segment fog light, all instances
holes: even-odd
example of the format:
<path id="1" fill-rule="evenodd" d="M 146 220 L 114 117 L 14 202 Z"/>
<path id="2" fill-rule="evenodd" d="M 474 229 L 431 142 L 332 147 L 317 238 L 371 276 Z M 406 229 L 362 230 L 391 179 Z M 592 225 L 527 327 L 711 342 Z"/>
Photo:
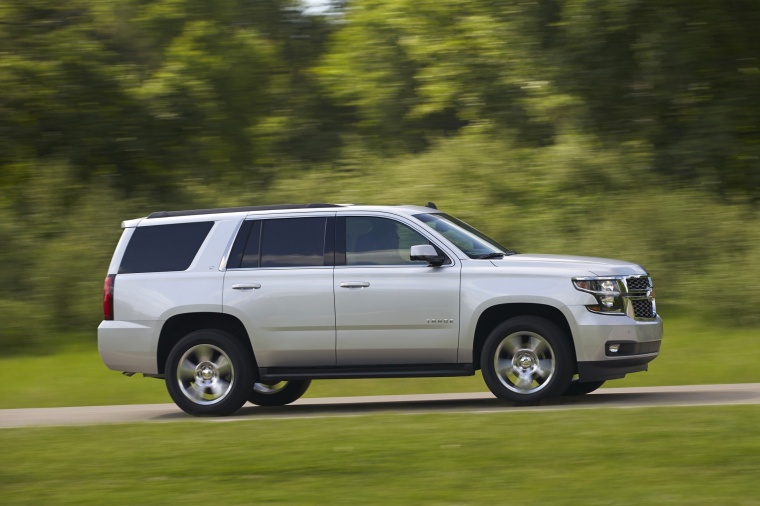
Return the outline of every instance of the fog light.
<path id="1" fill-rule="evenodd" d="M 608 346 L 608 351 L 615 354 L 618 353 L 620 346 L 619 344 L 612 344 Z"/>

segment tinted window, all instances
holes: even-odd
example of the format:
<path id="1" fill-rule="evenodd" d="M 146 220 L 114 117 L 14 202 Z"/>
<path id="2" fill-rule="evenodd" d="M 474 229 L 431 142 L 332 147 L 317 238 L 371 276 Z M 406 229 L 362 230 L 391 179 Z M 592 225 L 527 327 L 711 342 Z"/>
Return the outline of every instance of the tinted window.
<path id="1" fill-rule="evenodd" d="M 262 225 L 260 246 L 260 267 L 292 267 L 321 266 L 325 265 L 325 237 L 327 219 L 323 216 L 313 218 L 295 218 L 262 220 Z"/>
<path id="2" fill-rule="evenodd" d="M 245 220 L 241 226 L 230 253 L 230 257 L 227 264 L 227 268 L 254 268 L 259 266 L 259 247 L 260 239 L 261 221 Z"/>
<path id="3" fill-rule="evenodd" d="M 260 253 L 261 225 L 261 221 L 254 221 L 252 224 L 251 231 L 248 237 L 247 243 L 243 254 L 240 267 L 244 268 L 252 268 L 259 267 L 260 259 Z"/>
<path id="4" fill-rule="evenodd" d="M 399 265 L 416 264 L 425 265 L 427 262 L 410 261 L 410 246 L 431 244 L 428 240 L 415 231 L 403 224 L 389 219 L 373 217 L 346 217 L 346 265 Z"/>
<path id="5" fill-rule="evenodd" d="M 119 269 L 119 274 L 132 273 L 175 271 L 183 271 L 189 267 L 203 242 L 213 226 L 213 222 L 199 222 L 167 225 L 147 226 L 136 228 L 126 250 Z"/>

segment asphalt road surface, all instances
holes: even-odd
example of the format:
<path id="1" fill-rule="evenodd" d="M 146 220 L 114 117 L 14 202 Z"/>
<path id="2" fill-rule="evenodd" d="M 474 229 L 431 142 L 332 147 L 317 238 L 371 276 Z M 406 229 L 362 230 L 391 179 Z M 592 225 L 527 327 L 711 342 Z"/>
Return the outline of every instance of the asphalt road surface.
<path id="1" fill-rule="evenodd" d="M 383 413 L 405 414 L 442 412 L 451 413 L 504 413 L 534 411 L 608 408 L 612 409 L 669 406 L 690 406 L 760 404 L 760 383 L 747 384 L 706 385 L 634 388 L 606 388 L 582 397 L 565 398 L 528 405 L 518 405 L 498 400 L 487 392 L 413 395 L 320 398 L 305 398 L 285 407 L 259 407 L 248 404 L 232 416 L 217 418 L 200 418 L 189 416 L 172 404 L 127 405 L 49 408 L 13 409 L 0 410 L 0 428 L 89 425 L 141 422 L 171 422 L 190 421 L 212 423 L 258 419 L 313 418 L 344 416 L 359 416 Z"/>

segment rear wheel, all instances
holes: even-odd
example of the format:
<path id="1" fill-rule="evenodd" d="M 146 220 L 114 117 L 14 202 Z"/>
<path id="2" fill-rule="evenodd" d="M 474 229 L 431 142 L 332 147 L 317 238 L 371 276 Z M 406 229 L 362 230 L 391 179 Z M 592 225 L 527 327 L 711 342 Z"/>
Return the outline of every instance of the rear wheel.
<path id="1" fill-rule="evenodd" d="M 254 383 L 253 389 L 250 393 L 248 397 L 249 402 L 261 406 L 280 406 L 292 403 L 303 395 L 311 383 L 311 380 L 302 380 L 298 381 L 284 381 L 272 383 Z"/>
<path id="2" fill-rule="evenodd" d="M 189 333 L 176 344 L 168 356 L 165 371 L 167 389 L 174 402 L 184 411 L 195 416 L 222 416 L 230 414 L 240 409 L 247 399 L 249 388 L 253 381 L 252 361 L 249 353 L 235 337 L 225 332 L 214 329 L 205 329 Z"/>
<path id="3" fill-rule="evenodd" d="M 580 396 L 585 395 L 594 391 L 601 387 L 605 382 L 604 380 L 599 381 L 585 382 L 579 382 L 575 380 L 570 383 L 565 391 L 562 395 L 565 396 Z"/>
<path id="4" fill-rule="evenodd" d="M 569 339 L 557 325 L 540 317 L 522 316 L 509 319 L 495 328 L 486 340 L 481 355 L 481 367 L 484 380 L 494 395 L 502 399 L 519 402 L 531 402 L 559 396 L 566 390 L 572 378 L 572 354 L 569 344 Z"/>

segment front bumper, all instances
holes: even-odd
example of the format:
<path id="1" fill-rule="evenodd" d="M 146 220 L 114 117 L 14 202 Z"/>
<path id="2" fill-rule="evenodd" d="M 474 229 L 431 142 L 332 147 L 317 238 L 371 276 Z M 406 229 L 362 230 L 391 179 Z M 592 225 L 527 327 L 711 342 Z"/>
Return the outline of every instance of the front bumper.
<path id="1" fill-rule="evenodd" d="M 585 382 L 606 380 L 623 378 L 626 374 L 648 370 L 648 363 L 656 358 L 658 354 L 650 354 L 648 355 L 603 361 L 583 362 L 578 362 L 578 373 L 579 381 Z"/>
<path id="2" fill-rule="evenodd" d="M 596 314 L 587 310 L 585 306 L 571 306 L 566 308 L 570 313 L 569 321 L 573 332 L 578 369 L 579 380 L 585 382 L 621 378 L 632 372 L 647 371 L 649 363 L 658 356 L 663 333 L 663 325 L 660 316 L 648 321 L 634 320 L 626 316 Z"/>

